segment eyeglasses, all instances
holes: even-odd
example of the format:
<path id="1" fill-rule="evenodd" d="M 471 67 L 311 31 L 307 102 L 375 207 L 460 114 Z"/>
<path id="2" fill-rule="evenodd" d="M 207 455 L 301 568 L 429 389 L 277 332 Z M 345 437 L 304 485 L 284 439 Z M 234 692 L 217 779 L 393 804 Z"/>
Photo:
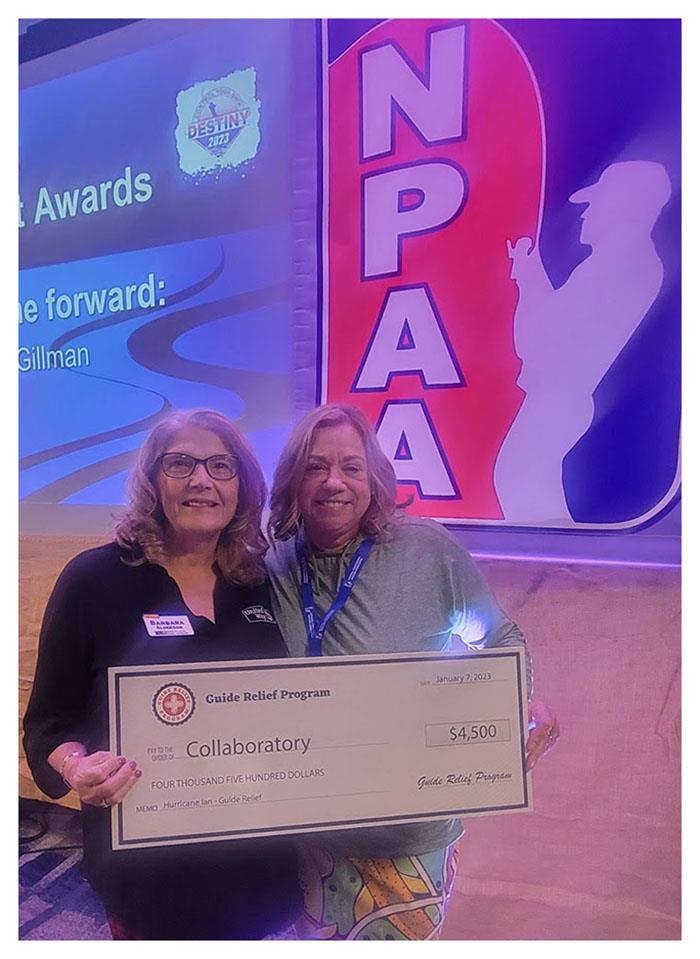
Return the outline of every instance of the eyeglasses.
<path id="1" fill-rule="evenodd" d="M 206 471 L 212 479 L 221 481 L 233 479 L 237 475 L 239 467 L 238 459 L 230 454 L 217 454 L 204 458 L 197 458 L 187 453 L 170 452 L 162 454 L 158 459 L 164 474 L 172 478 L 184 479 L 192 475 L 199 463 L 204 464 Z"/>

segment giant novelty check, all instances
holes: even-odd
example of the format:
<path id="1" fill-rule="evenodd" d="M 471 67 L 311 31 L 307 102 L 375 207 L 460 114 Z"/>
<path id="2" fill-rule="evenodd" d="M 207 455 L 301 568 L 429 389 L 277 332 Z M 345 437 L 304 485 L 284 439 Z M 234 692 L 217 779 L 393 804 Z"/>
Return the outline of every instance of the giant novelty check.
<path id="1" fill-rule="evenodd" d="M 531 787 L 525 769 L 524 745 L 527 726 L 525 663 L 521 648 L 511 647 L 475 653 L 446 654 L 422 653 L 110 668 L 109 673 L 111 749 L 137 761 L 144 775 L 112 813 L 112 847 L 117 849 L 362 827 L 531 809 Z"/>

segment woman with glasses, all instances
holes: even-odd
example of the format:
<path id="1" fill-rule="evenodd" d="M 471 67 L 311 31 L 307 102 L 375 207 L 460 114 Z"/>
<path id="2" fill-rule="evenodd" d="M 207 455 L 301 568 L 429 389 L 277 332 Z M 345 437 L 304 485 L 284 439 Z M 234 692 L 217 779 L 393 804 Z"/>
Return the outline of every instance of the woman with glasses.
<path id="1" fill-rule="evenodd" d="M 287 839 L 240 840 L 111 851 L 110 812 L 148 770 L 142 770 L 134 760 L 108 751 L 107 669 L 111 666 L 284 657 L 286 648 L 270 611 L 263 561 L 265 543 L 259 528 L 266 491 L 260 466 L 245 439 L 225 417 L 212 411 L 177 412 L 158 423 L 144 443 L 131 477 L 129 507 L 117 526 L 114 541 L 76 556 L 63 571 L 48 603 L 42 627 L 35 680 L 25 719 L 25 748 L 33 776 L 44 793 L 56 799 L 73 789 L 82 804 L 85 872 L 104 903 L 114 939 L 260 939 L 289 927 L 301 910 L 296 858 Z M 168 617 L 169 635 L 154 635 L 154 615 Z"/>

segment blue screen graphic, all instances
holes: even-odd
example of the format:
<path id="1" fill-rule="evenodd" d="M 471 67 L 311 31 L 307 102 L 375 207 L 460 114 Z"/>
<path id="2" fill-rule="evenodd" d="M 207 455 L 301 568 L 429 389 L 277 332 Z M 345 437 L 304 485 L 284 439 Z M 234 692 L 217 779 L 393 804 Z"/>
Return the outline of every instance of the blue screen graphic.
<path id="1" fill-rule="evenodd" d="M 312 138 L 297 135 L 311 108 L 303 88 L 313 71 L 316 37 L 313 21 L 145 21 L 63 53 L 51 76 L 30 64 L 22 69 L 20 103 L 20 293 L 19 316 L 20 419 L 20 498 L 24 507 L 63 505 L 112 507 L 124 501 L 124 478 L 146 433 L 164 413 L 176 408 L 211 407 L 233 418 L 253 442 L 268 479 L 299 402 L 295 371 L 295 334 L 315 325 L 315 235 L 304 233 L 315 220 L 315 152 Z M 298 189 L 293 175 L 304 170 L 311 189 Z M 62 531 L 61 509 L 55 510 L 55 530 Z"/>

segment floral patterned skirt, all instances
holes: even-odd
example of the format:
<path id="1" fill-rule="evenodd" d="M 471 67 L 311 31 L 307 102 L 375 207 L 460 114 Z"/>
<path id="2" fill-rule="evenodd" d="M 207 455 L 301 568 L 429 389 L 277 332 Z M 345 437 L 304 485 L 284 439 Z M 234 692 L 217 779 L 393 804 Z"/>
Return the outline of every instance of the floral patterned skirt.
<path id="1" fill-rule="evenodd" d="M 456 872 L 457 842 L 447 847 L 425 854 L 385 859 L 361 859 L 336 857 L 318 849 L 300 849 L 302 860 L 301 878 L 305 902 L 304 914 L 296 925 L 298 939 L 345 940 L 426 940 L 439 938 Z"/>

